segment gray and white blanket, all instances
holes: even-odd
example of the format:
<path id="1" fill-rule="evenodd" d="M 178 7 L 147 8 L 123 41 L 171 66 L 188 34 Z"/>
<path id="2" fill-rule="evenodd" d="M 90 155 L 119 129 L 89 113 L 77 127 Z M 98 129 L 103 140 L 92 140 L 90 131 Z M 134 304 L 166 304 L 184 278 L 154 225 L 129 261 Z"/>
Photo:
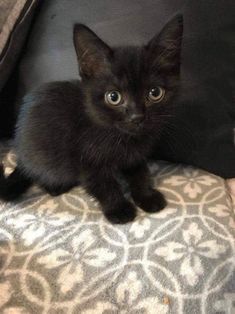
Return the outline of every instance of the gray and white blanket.
<path id="1" fill-rule="evenodd" d="M 163 163 L 151 164 L 150 168 L 156 184 L 167 197 L 169 207 L 157 214 L 146 214 L 140 210 L 135 222 L 125 225 L 112 225 L 105 220 L 99 208 L 99 204 L 80 187 L 75 188 L 71 192 L 55 198 L 50 197 L 36 187 L 32 188 L 22 200 L 16 203 L 0 203 L 0 313 L 6 314 L 41 313 L 80 313 L 84 314 L 145 313 L 149 314 L 184 313 L 210 314 L 215 313 L 235 313 L 235 223 L 233 205 L 228 193 L 223 179 L 194 168 Z M 5 155 L 4 162 L 7 172 L 11 172 L 15 162 L 13 153 L 5 154 L 8 146 L 1 146 L 1 153 Z"/>

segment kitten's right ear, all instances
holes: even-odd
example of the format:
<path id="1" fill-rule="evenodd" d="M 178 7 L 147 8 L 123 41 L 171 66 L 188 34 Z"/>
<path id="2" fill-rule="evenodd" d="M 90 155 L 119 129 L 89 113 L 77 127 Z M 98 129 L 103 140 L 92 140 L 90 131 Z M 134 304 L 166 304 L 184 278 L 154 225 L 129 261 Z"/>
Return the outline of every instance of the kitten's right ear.
<path id="1" fill-rule="evenodd" d="M 110 70 L 110 60 L 112 55 L 112 51 L 110 47 L 103 42 L 94 32 L 84 25 L 80 24 L 74 24 L 73 36 L 74 44 L 79 64 L 80 74 L 82 78 L 91 78 L 98 77 L 106 72 Z"/>

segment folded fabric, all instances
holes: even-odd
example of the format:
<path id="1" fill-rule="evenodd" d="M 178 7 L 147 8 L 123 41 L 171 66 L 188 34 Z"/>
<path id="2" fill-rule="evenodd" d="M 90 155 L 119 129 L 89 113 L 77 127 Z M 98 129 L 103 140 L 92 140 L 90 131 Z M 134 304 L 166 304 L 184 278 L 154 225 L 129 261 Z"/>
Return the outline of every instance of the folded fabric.
<path id="1" fill-rule="evenodd" d="M 0 0 L 0 90 L 1 90 L 8 78 L 17 60 L 17 58 L 20 52 L 25 38 L 38 0 Z"/>

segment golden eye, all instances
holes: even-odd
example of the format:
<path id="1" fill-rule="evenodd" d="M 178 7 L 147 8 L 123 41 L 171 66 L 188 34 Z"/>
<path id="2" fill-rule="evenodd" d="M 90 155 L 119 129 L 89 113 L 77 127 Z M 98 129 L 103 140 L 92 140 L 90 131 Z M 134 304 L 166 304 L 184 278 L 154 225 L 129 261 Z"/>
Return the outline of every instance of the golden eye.
<path id="1" fill-rule="evenodd" d="M 118 91 L 109 91 L 105 93 L 105 101 L 106 103 L 111 105 L 116 106 L 120 104 L 122 100 L 122 96 L 120 92 Z"/>
<path id="2" fill-rule="evenodd" d="M 164 98 L 165 94 L 165 89 L 161 88 L 163 87 L 157 86 L 159 87 L 151 88 L 148 95 L 148 97 L 149 101 L 154 102 L 159 102 Z"/>

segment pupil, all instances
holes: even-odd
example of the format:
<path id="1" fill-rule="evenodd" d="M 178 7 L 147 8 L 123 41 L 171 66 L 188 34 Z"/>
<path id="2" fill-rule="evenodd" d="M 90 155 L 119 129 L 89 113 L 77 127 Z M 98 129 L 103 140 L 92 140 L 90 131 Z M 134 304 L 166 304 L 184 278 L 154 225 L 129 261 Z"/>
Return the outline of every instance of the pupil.
<path id="1" fill-rule="evenodd" d="M 151 95 L 154 97 L 158 97 L 159 95 L 159 88 L 154 88 L 152 89 L 151 90 Z"/>
<path id="2" fill-rule="evenodd" d="M 110 96 L 110 97 L 113 102 L 116 102 L 118 99 L 118 94 L 116 92 L 112 92 Z"/>

